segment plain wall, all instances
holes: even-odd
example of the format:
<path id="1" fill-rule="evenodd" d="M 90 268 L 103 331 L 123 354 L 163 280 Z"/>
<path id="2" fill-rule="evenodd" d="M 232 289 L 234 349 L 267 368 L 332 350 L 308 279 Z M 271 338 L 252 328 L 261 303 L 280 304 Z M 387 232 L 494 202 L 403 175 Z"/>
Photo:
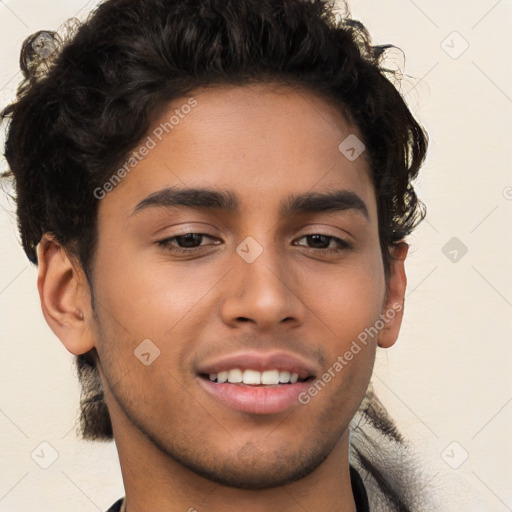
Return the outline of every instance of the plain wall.
<path id="1" fill-rule="evenodd" d="M 512 76 L 509 51 L 512 46 L 512 2 L 508 0 L 455 1 L 427 0 L 350 1 L 352 15 L 366 24 L 376 44 L 391 43 L 402 49 L 406 57 L 402 89 L 412 110 L 430 134 L 430 151 L 416 186 L 429 211 L 427 218 L 410 239 L 411 247 L 407 262 L 408 286 L 404 324 L 397 345 L 378 354 L 373 381 L 380 396 L 424 462 L 433 488 L 444 498 L 444 510 L 456 512 L 512 511 L 512 443 L 509 436 L 512 419 L 511 365 L 512 361 L 512 235 L 512 141 Z M 42 315 L 36 287 L 37 269 L 27 261 L 17 239 L 13 206 L 2 193 L 0 200 L 1 259 L 0 282 L 0 444 L 0 512 L 38 511 L 104 511 L 124 492 L 115 444 L 81 442 L 73 431 L 79 404 L 79 387 L 71 357 L 49 328 Z M 38 30 L 53 30 L 75 14 L 82 18 L 97 2 L 66 0 L 47 2 L 8 0 L 0 3 L 0 107 L 12 101 L 20 77 L 18 63 L 20 46 L 25 37 Z M 39 466 L 50 463 L 53 452 L 59 456 L 47 470 Z M 403 66 L 400 51 L 391 62 Z"/>

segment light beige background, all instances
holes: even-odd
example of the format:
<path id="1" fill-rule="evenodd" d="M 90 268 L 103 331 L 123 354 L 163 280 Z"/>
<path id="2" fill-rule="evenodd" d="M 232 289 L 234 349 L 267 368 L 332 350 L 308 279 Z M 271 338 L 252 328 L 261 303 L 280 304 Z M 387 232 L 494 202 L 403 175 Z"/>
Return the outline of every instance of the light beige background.
<path id="1" fill-rule="evenodd" d="M 428 208 L 428 217 L 413 237 L 407 268 L 409 280 L 404 326 L 397 346 L 378 355 L 374 380 L 378 392 L 425 462 L 431 485 L 444 499 L 444 510 L 457 512 L 512 511 L 512 444 L 510 437 L 512 418 L 512 320 L 512 225 L 512 79 L 510 51 L 512 44 L 512 2 L 508 0 L 453 1 L 431 0 L 356 0 L 349 3 L 354 17 L 366 23 L 376 43 L 394 43 L 406 53 L 405 78 L 401 87 L 411 107 L 430 134 L 430 152 L 417 187 Z M 17 242 L 13 208 L 2 193 L 0 201 L 0 312 L 1 346 L 0 369 L 0 512 L 43 511 L 103 511 L 124 492 L 115 445 L 78 441 L 74 429 L 80 391 L 70 356 L 47 326 L 41 313 L 36 287 L 36 270 L 28 261 Z M 75 14 L 82 18 L 95 5 L 96 1 L 58 0 L 39 2 L 32 0 L 0 0 L 0 107 L 12 100 L 20 75 L 18 71 L 19 50 L 24 37 L 40 29 L 53 30 Z M 59 457 L 46 470 L 39 466 L 51 463 L 54 452 Z M 455 236 L 455 246 L 446 245 Z M 393 62 L 400 64 L 399 52 Z"/>

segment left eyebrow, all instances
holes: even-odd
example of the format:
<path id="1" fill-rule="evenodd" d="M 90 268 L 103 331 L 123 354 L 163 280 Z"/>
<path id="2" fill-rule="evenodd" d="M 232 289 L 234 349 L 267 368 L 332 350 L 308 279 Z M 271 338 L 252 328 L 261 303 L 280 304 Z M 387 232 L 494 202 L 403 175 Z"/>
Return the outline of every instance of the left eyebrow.
<path id="1" fill-rule="evenodd" d="M 290 196 L 287 201 L 281 205 L 280 214 L 283 216 L 291 215 L 297 213 L 324 212 L 333 211 L 354 210 L 362 213 L 367 220 L 369 220 L 368 208 L 364 202 L 358 195 L 351 191 L 347 190 L 333 190 L 335 191 L 321 193 L 317 192 L 308 192 L 294 196 Z"/>
<path id="2" fill-rule="evenodd" d="M 169 187 L 157 191 L 149 195 L 138 203 L 130 216 L 150 207 L 182 207 L 203 209 L 224 210 L 229 212 L 240 213 L 240 202 L 238 196 L 230 190 L 223 190 L 203 188 L 187 188 Z M 285 201 L 281 203 L 279 213 L 281 217 L 301 213 L 319 213 L 332 211 L 354 210 L 363 214 L 365 218 L 369 220 L 368 208 L 362 199 L 352 191 L 342 189 L 326 192 L 307 192 L 294 196 L 289 196 Z"/>

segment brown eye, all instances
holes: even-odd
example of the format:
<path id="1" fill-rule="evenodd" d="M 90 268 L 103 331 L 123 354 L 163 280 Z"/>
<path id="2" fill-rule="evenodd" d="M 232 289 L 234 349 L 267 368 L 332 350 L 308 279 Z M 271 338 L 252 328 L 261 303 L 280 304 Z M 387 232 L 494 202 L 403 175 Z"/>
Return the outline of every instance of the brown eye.
<path id="1" fill-rule="evenodd" d="M 210 236 L 202 233 L 188 233 L 168 238 L 167 238 L 158 242 L 158 245 L 163 247 L 168 251 L 180 254 L 192 253 L 194 251 L 211 244 L 202 244 L 201 242 L 205 239 L 214 239 Z M 218 240 L 215 244 L 221 243 Z"/>
<path id="2" fill-rule="evenodd" d="M 319 251 L 325 253 L 337 253 L 351 248 L 350 244 L 344 240 L 340 238 L 328 235 L 320 234 L 319 233 L 315 234 L 305 235 L 298 240 L 306 239 L 308 245 L 311 249 L 315 251 Z M 332 247 L 331 244 L 333 242 L 339 246 L 337 247 Z"/>

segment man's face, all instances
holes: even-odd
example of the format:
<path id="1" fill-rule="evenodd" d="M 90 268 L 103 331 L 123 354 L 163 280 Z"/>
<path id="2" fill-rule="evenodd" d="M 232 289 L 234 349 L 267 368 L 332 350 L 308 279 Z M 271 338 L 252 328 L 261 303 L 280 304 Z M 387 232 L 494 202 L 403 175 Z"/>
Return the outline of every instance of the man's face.
<path id="1" fill-rule="evenodd" d="M 93 270 L 96 346 L 116 439 L 135 431 L 181 464 L 214 480 L 239 487 L 256 488 L 279 485 L 311 472 L 342 444 L 347 447 L 347 428 L 365 393 L 374 362 L 376 338 L 370 340 L 305 406 L 297 398 L 338 361 L 366 327 L 372 326 L 383 312 L 385 281 L 378 235 L 376 200 L 364 154 L 351 162 L 337 147 L 357 130 L 334 108 L 308 92 L 284 88 L 272 91 L 262 85 L 194 90 L 195 108 L 179 110 L 189 98 L 174 102 L 148 133 L 156 145 L 100 203 L 98 222 L 99 235 Z M 162 194 L 155 200 L 140 202 L 165 188 L 198 188 L 230 193 L 238 199 L 238 210 L 165 205 L 172 194 Z M 283 208 L 297 195 L 339 192 L 346 205 L 338 210 L 301 210 L 285 214 Z M 171 117 L 176 108 L 183 114 L 178 124 L 160 140 L 153 130 Z M 287 372 L 299 374 L 299 382 L 254 386 L 251 379 L 287 380 Z M 234 381 L 245 377 L 247 384 L 211 381 L 223 371 Z"/>

